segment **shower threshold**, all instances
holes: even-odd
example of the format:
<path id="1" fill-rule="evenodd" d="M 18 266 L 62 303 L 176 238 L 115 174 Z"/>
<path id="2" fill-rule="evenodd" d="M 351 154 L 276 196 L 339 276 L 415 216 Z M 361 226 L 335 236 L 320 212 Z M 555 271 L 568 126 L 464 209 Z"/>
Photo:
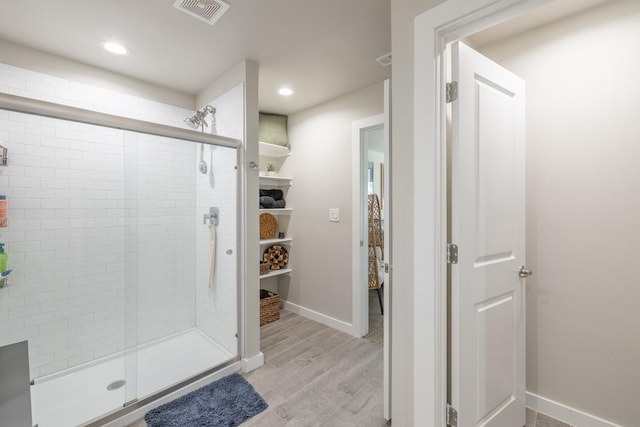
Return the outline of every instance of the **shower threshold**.
<path id="1" fill-rule="evenodd" d="M 186 331 L 140 346 L 137 351 L 137 373 L 133 379 L 127 378 L 124 355 L 111 357 L 60 373 L 37 379 L 31 391 L 33 422 L 40 427 L 66 427 L 79 425 L 123 406 L 124 402 L 148 395 L 182 381 L 199 373 L 225 363 L 234 358 L 232 354 L 207 337 L 195 327 Z M 128 396 L 125 392 L 133 381 L 137 386 L 137 396 Z M 128 383 L 114 388 L 113 384 L 124 380 Z"/>

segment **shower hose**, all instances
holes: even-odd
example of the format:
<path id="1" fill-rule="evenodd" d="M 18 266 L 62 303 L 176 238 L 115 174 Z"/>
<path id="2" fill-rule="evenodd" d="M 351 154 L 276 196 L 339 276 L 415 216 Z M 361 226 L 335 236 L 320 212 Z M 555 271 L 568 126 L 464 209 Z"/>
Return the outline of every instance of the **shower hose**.
<path id="1" fill-rule="evenodd" d="M 211 262 L 210 266 L 209 287 L 209 291 L 213 290 L 214 286 L 216 265 L 216 225 L 211 224 L 209 225 L 210 231 L 210 242 Z"/>

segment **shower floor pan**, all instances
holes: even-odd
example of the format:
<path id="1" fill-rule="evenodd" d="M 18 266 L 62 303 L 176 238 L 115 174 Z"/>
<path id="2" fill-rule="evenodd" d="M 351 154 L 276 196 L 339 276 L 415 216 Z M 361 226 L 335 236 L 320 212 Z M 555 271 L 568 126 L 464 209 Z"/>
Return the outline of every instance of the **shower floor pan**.
<path id="1" fill-rule="evenodd" d="M 91 363 L 84 367 L 76 368 L 36 380 L 35 384 L 31 389 L 33 423 L 41 427 L 67 427 L 79 425 L 121 407 L 125 401 L 125 387 L 116 381 L 125 380 L 124 356 L 106 358 L 102 361 Z M 196 329 L 189 330 L 142 346 L 138 349 L 137 368 L 137 397 L 143 397 L 211 368 L 232 360 L 234 356 Z"/>

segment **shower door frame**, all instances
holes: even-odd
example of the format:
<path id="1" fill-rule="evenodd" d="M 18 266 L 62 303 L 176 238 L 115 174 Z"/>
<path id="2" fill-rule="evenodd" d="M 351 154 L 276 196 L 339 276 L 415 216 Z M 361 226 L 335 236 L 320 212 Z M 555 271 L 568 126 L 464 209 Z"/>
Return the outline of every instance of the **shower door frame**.
<path id="1" fill-rule="evenodd" d="M 241 230 L 244 208 L 242 197 L 242 176 L 243 144 L 239 139 L 210 134 L 119 116 L 107 114 L 35 99 L 0 93 L 0 109 L 104 127 L 181 140 L 191 143 L 203 143 L 209 145 L 231 148 L 236 150 L 236 223 Z M 237 341 L 236 357 L 232 360 L 199 373 L 167 388 L 147 396 L 140 400 L 136 398 L 127 402 L 123 402 L 123 407 L 106 414 L 101 414 L 95 419 L 86 421 L 86 427 L 105 425 L 179 390 L 240 363 L 243 348 L 240 333 L 244 308 L 243 300 L 245 294 L 242 288 L 245 282 L 242 276 L 244 269 L 245 257 L 241 256 L 243 248 L 243 240 L 238 233 L 236 246 L 237 306 L 236 331 Z"/>

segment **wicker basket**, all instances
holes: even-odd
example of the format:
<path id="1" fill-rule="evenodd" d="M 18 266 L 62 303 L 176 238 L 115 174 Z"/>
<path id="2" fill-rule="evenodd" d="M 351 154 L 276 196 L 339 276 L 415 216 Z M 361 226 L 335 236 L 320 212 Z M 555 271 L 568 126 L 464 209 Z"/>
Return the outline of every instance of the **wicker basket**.
<path id="1" fill-rule="evenodd" d="M 280 319 L 279 306 L 279 295 L 275 293 L 268 291 L 264 290 L 260 290 L 260 327 L 266 324 Z"/>
<path id="2" fill-rule="evenodd" d="M 260 265 L 260 275 L 264 275 L 269 273 L 270 271 L 270 264 L 267 262 L 261 262 Z"/>

